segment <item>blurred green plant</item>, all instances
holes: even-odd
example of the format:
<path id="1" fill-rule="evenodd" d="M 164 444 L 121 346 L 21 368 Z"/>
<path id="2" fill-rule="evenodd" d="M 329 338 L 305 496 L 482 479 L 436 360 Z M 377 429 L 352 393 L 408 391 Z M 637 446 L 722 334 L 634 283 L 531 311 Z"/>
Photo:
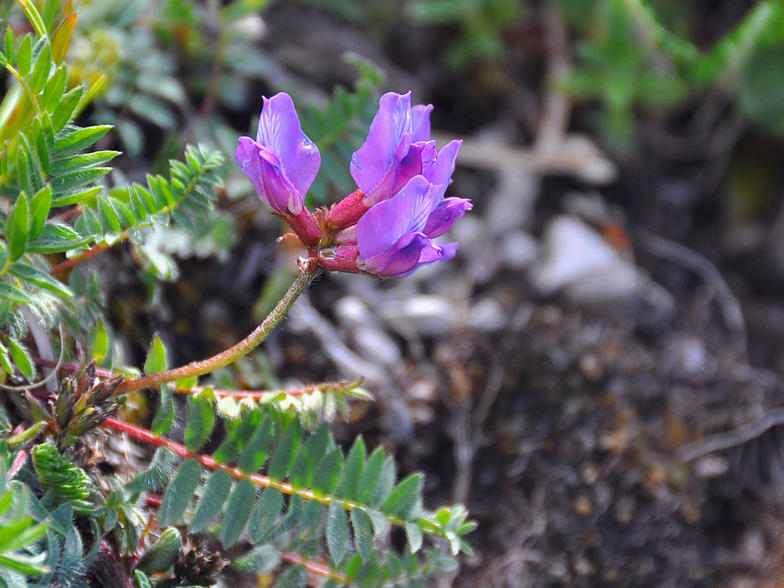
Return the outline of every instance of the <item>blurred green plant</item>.
<path id="1" fill-rule="evenodd" d="M 782 109 L 784 98 L 777 107 L 775 80 L 781 79 L 771 63 L 774 53 L 784 40 L 784 2 L 772 0 L 757 3 L 731 31 L 707 52 L 700 51 L 692 41 L 668 29 L 652 6 L 645 0 L 600 0 L 592 4 L 585 38 L 578 43 L 576 69 L 559 82 L 560 87 L 577 99 L 598 99 L 604 108 L 598 124 L 609 144 L 622 152 L 629 149 L 634 129 L 634 109 L 638 106 L 648 109 L 667 110 L 681 106 L 693 92 L 717 85 L 731 96 L 737 96 L 739 108 L 753 123 L 771 125 L 771 120 L 762 121 Z M 576 3 L 572 0 L 561 0 L 567 14 L 585 14 L 587 3 Z"/>
<path id="2" fill-rule="evenodd" d="M 503 33 L 511 27 L 520 23 L 526 16 L 526 8 L 520 0 L 417 0 L 407 5 L 408 14 L 415 23 L 422 25 L 447 25 L 457 27 L 460 32 L 456 40 L 451 43 L 446 51 L 445 57 L 447 65 L 452 69 L 461 70 L 477 65 L 501 62 L 506 57 L 507 45 Z"/>

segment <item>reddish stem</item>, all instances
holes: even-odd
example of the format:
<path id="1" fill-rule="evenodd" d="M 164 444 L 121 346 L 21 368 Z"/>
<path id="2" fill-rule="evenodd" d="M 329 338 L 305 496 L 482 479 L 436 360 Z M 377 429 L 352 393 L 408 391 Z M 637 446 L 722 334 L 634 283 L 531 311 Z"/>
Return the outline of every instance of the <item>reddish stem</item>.
<path id="1" fill-rule="evenodd" d="M 344 389 L 353 386 L 354 382 L 327 382 L 290 390 L 231 390 L 202 386 L 194 386 L 188 389 L 180 388 L 175 388 L 173 392 L 186 395 L 193 395 L 198 394 L 207 389 L 211 389 L 216 396 L 221 398 L 225 397 L 258 399 L 271 392 L 282 392 L 290 396 L 298 396 L 331 388 L 338 389 Z M 33 357 L 34 361 L 38 366 L 52 368 L 59 367 L 56 361 Z M 75 373 L 81 368 L 77 364 L 59 363 L 60 371 Z M 118 374 L 96 367 L 95 372 L 97 376 L 104 378 L 114 377 Z"/>
<path id="2" fill-rule="evenodd" d="M 102 242 L 80 255 L 66 260 L 56 266 L 50 270 L 50 275 L 56 275 L 64 271 L 73 267 L 84 260 L 88 259 L 110 247 L 106 242 Z"/>
<path id="3" fill-rule="evenodd" d="M 320 562 L 312 561 L 304 559 L 301 555 L 294 553 L 289 554 L 283 554 L 281 558 L 290 563 L 301 566 L 310 572 L 325 577 L 327 577 L 342 584 L 347 584 L 349 581 L 345 575 L 332 571 L 327 565 Z"/>

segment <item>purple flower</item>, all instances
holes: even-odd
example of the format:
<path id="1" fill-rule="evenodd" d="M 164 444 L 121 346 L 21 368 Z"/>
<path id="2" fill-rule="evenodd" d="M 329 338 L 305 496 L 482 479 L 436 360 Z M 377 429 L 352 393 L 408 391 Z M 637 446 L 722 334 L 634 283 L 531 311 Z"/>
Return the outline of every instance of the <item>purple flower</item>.
<path id="1" fill-rule="evenodd" d="M 234 157 L 240 168 L 253 183 L 261 199 L 272 207 L 276 214 L 285 217 L 298 216 L 303 210 L 304 198 L 316 176 L 320 165 L 320 155 L 316 146 L 303 132 L 291 97 L 285 93 L 280 93 L 270 98 L 264 97 L 257 136 L 255 141 L 249 137 L 241 137 Z"/>
<path id="2" fill-rule="evenodd" d="M 358 253 L 357 267 L 363 271 L 384 277 L 406 275 L 422 264 L 448 260 L 455 256 L 457 243 L 437 244 L 432 239 L 446 232 L 456 220 L 473 207 L 468 199 L 456 198 L 442 199 L 447 185 L 430 183 L 424 175 L 417 175 L 410 179 L 402 189 L 392 197 L 377 204 L 361 217 L 356 227 L 356 238 Z"/>
<path id="3" fill-rule="evenodd" d="M 433 107 L 429 105 L 411 106 L 410 92 L 403 95 L 390 92 L 381 97 L 378 111 L 371 124 L 367 140 L 351 157 L 350 173 L 365 196 L 364 205 L 370 207 L 393 196 L 415 176 L 425 173 L 434 163 L 437 157 L 435 142 L 430 140 L 430 113 Z"/>

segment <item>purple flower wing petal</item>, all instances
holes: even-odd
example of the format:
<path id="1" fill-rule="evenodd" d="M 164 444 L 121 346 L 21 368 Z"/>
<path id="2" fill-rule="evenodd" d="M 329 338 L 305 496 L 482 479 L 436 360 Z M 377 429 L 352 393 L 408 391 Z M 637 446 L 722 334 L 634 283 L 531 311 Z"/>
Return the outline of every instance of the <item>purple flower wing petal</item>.
<path id="1" fill-rule="evenodd" d="M 473 206 L 470 200 L 461 198 L 447 198 L 440 202 L 429 216 L 425 225 L 423 232 L 430 238 L 435 238 L 442 235 L 448 231 L 456 220 L 464 216 L 467 211 L 471 210 Z"/>
<path id="2" fill-rule="evenodd" d="M 263 190 L 263 182 L 261 178 L 261 167 L 260 146 L 249 137 L 240 137 L 238 146 L 235 152 L 235 159 L 240 169 L 251 181 L 261 196 Z"/>
<path id="3" fill-rule="evenodd" d="M 362 269 L 385 277 L 389 277 L 410 272 L 417 266 L 422 249 L 426 247 L 430 241 L 421 233 L 410 233 L 401 237 L 389 248 L 369 259 L 365 260 L 359 259 Z"/>
<path id="4" fill-rule="evenodd" d="M 440 187 L 429 184 L 423 176 L 414 176 L 398 194 L 373 206 L 357 222 L 357 241 L 361 260 L 367 260 L 380 254 L 394 245 L 400 238 L 409 233 L 421 232 L 425 226 L 428 217 L 437 204 L 437 193 Z"/>
<path id="5" fill-rule="evenodd" d="M 367 139 L 359 149 L 352 155 L 350 169 L 351 174 L 360 189 L 371 199 L 370 205 L 388 196 L 383 188 L 390 191 L 398 179 L 395 163 L 400 162 L 407 153 L 411 140 L 411 116 L 410 93 L 402 95 L 390 92 L 382 96 L 379 103 L 379 109 L 371 123 Z M 404 141 L 408 144 L 401 145 Z"/>
<path id="6" fill-rule="evenodd" d="M 302 200 L 313 182 L 318 172 L 321 160 L 318 148 L 303 132 L 291 97 L 283 92 L 269 98 L 265 97 L 257 135 L 258 143 L 275 153 L 279 160 L 283 175 L 296 192 L 296 199 Z M 300 203 L 297 210 L 290 211 L 296 215 L 303 205 Z"/>
<path id="7" fill-rule="evenodd" d="M 414 142 L 429 141 L 431 132 L 430 115 L 433 109 L 433 105 L 417 105 L 412 107 L 412 111 L 411 115 L 412 121 L 412 139 Z"/>

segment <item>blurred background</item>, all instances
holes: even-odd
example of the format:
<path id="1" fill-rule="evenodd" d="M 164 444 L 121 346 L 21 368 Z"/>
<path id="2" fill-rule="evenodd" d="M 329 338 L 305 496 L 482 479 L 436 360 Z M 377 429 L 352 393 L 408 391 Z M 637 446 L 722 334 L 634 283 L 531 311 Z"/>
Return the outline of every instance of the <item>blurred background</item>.
<path id="1" fill-rule="evenodd" d="M 247 360 L 214 376 L 219 385 L 259 388 L 363 377 L 377 402 L 358 406 L 335 433 L 344 442 L 361 433 L 372 447 L 381 444 L 398 457 L 401 471 L 427 473 L 426 502 L 465 502 L 480 526 L 469 538 L 475 550 L 456 575 L 442 578 L 443 586 L 777 586 L 784 575 L 784 306 L 784 2 L 738 0 L 177 0 L 83 0 L 69 52 L 69 75 L 98 89 L 85 120 L 116 125 L 100 146 L 125 152 L 117 165 L 130 181 L 164 170 L 187 142 L 201 141 L 225 150 L 227 183 L 218 208 L 198 223 L 196 236 L 171 226 L 140 247 L 117 247 L 88 263 L 114 269 L 105 286 L 119 352 L 129 364 L 140 365 L 152 333 L 159 332 L 177 365 L 212 354 L 244 337 L 291 283 L 298 251 L 290 242 L 276 243 L 282 225 L 265 210 L 232 159 L 239 135 L 254 135 L 263 96 L 285 91 L 293 96 L 306 131 L 322 152 L 322 170 L 308 197 L 312 206 L 328 205 L 354 190 L 347 163 L 364 138 L 383 91 L 413 92 L 414 103 L 432 103 L 434 133 L 442 143 L 456 137 L 465 139 L 449 195 L 471 198 L 475 209 L 445 239 L 461 243 L 456 261 L 420 269 L 410 277 L 381 281 L 362 276 L 326 275 L 298 302 L 285 325 Z"/>

